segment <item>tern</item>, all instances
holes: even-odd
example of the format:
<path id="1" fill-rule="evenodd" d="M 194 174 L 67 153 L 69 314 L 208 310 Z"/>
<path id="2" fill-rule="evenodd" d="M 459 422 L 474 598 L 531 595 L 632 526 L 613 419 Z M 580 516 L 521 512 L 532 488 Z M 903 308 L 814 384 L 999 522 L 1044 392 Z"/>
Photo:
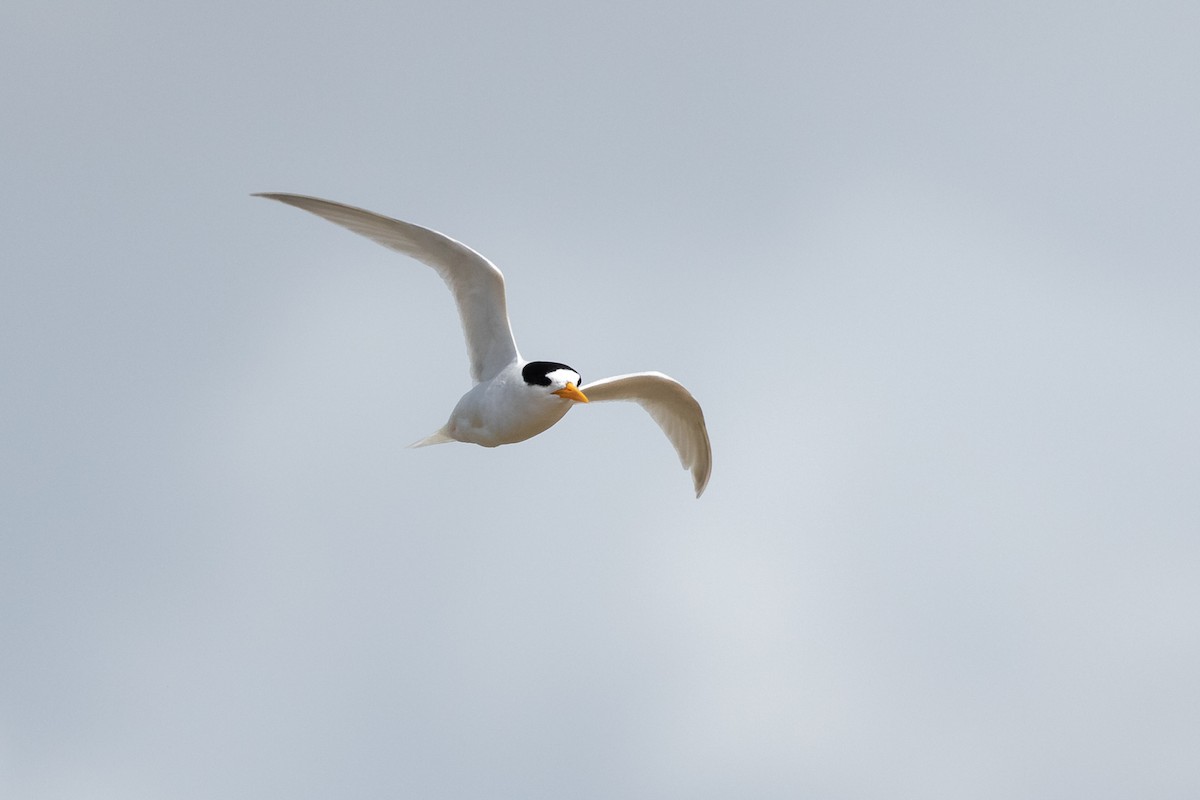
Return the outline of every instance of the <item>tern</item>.
<path id="1" fill-rule="evenodd" d="M 411 446 L 419 447 L 453 441 L 492 447 L 524 441 L 550 428 L 577 404 L 611 401 L 632 401 L 642 406 L 659 426 L 675 448 L 683 468 L 690 471 L 697 499 L 705 491 L 711 471 L 711 449 L 702 409 L 690 392 L 679 382 L 659 372 L 641 372 L 610 377 L 583 384 L 578 370 L 558 361 L 527 361 L 519 355 L 508 317 L 503 274 L 493 263 L 466 245 L 433 230 L 340 203 L 302 195 L 279 193 L 260 193 L 255 195 L 300 208 L 432 267 L 445 282 L 454 296 L 464 331 L 474 385 L 459 401 L 444 426 Z"/>

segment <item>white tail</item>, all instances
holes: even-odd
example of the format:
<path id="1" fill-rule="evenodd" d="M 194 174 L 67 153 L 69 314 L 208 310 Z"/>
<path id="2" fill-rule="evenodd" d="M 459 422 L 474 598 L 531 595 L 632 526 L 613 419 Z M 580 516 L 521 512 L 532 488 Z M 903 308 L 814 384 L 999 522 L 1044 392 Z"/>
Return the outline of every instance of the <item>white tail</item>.
<path id="1" fill-rule="evenodd" d="M 427 437 L 417 441 L 409 445 L 410 448 L 417 448 L 444 443 L 456 441 L 445 432 L 445 428 L 442 428 Z"/>

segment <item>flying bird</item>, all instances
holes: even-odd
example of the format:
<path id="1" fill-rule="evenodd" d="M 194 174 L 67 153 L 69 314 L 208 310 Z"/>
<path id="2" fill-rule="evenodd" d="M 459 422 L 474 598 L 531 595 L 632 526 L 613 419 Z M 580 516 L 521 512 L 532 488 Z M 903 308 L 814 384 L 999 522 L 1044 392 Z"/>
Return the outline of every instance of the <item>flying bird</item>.
<path id="1" fill-rule="evenodd" d="M 704 492 L 711 472 L 711 449 L 701 406 L 682 384 L 659 372 L 641 372 L 610 377 L 583 384 L 578 370 L 557 361 L 527 361 L 519 355 L 508 317 L 503 274 L 494 264 L 467 246 L 436 231 L 340 203 L 296 194 L 262 193 L 256 195 L 303 209 L 428 265 L 440 275 L 453 294 L 465 334 L 473 386 L 458 402 L 445 425 L 412 447 L 456 441 L 491 447 L 524 441 L 550 428 L 577 404 L 611 401 L 631 401 L 643 406 L 673 444 L 684 469 L 690 470 L 697 498 Z"/>

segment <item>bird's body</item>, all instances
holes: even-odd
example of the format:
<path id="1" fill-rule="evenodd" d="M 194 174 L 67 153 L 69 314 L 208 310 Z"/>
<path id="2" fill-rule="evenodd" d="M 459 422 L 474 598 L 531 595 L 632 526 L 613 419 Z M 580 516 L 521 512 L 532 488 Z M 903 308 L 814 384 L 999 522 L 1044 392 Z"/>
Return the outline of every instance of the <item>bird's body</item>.
<path id="1" fill-rule="evenodd" d="M 492 447 L 520 442 L 542 433 L 560 420 L 572 408 L 573 402 L 544 392 L 534 392 L 521 376 L 522 361 L 514 361 L 491 380 L 476 384 L 458 401 L 445 426 L 437 433 L 452 440 Z"/>
<path id="2" fill-rule="evenodd" d="M 435 231 L 339 203 L 300 195 L 268 193 L 259 195 L 301 208 L 421 261 L 436 270 L 454 294 L 467 342 L 473 386 L 458 402 L 445 425 L 413 446 L 456 441 L 491 447 L 524 441 L 552 427 L 577 403 L 623 400 L 640 403 L 672 442 L 684 467 L 692 472 L 697 498 L 704 492 L 711 469 L 711 450 L 701 407 L 682 385 L 658 371 L 617 376 L 583 384 L 578 372 L 561 362 L 524 360 L 518 353 L 507 314 L 503 275 L 492 263 L 465 245 Z"/>

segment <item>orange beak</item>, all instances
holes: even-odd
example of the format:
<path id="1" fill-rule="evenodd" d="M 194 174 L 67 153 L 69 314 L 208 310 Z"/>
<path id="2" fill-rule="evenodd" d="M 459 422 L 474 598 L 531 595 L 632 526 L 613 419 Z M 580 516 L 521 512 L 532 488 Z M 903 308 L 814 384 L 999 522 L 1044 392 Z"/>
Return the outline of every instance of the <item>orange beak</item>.
<path id="1" fill-rule="evenodd" d="M 588 398 L 577 388 L 573 382 L 568 382 L 564 388 L 555 391 L 552 393 L 562 398 L 585 403 L 589 402 Z"/>

